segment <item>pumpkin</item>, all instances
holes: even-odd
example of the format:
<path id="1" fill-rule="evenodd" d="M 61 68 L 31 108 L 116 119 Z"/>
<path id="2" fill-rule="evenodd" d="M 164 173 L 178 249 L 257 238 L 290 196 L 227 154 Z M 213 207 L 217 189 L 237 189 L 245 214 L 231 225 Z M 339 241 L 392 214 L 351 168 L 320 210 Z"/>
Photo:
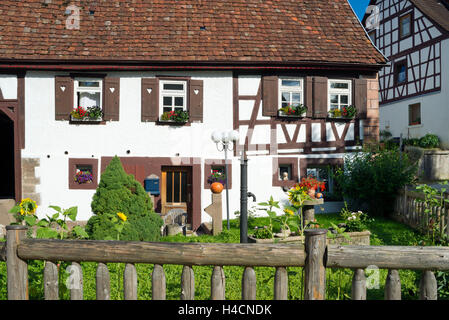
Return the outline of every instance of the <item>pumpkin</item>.
<path id="1" fill-rule="evenodd" d="M 216 194 L 218 194 L 222 192 L 224 187 L 220 182 L 215 182 L 211 184 L 211 191 Z"/>
<path id="2" fill-rule="evenodd" d="M 323 194 L 321 193 L 316 193 L 316 198 L 319 199 L 323 198 Z"/>

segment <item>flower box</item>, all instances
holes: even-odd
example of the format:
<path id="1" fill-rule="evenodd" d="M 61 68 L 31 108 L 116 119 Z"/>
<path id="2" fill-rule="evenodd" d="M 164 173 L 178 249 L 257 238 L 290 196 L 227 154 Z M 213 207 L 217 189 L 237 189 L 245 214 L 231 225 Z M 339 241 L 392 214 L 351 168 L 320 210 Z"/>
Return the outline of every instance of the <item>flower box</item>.
<path id="1" fill-rule="evenodd" d="M 287 114 L 281 110 L 278 110 L 278 117 L 285 118 L 302 118 L 306 117 L 307 112 L 303 112 L 302 114 Z"/>
<path id="2" fill-rule="evenodd" d="M 160 117 L 159 122 L 162 123 L 172 124 L 181 125 L 188 123 L 189 119 L 189 115 L 188 111 L 176 111 L 164 112 Z"/>
<path id="3" fill-rule="evenodd" d="M 98 123 L 102 121 L 103 121 L 102 117 L 98 118 L 94 118 L 94 119 L 88 117 L 80 118 L 73 117 L 73 115 L 71 115 L 70 118 L 70 122 L 77 123 Z"/>
<path id="4" fill-rule="evenodd" d="M 344 236 L 342 234 L 338 234 L 331 238 L 328 237 L 326 241 L 328 245 L 329 244 L 344 245 L 342 244 L 353 245 L 370 245 L 370 231 L 364 231 L 360 232 L 346 232 L 350 239 L 349 240 Z M 287 237 L 279 237 L 272 239 L 257 239 L 251 236 L 248 236 L 248 243 L 263 243 L 267 244 L 272 243 L 304 243 L 305 236 L 291 235 Z"/>

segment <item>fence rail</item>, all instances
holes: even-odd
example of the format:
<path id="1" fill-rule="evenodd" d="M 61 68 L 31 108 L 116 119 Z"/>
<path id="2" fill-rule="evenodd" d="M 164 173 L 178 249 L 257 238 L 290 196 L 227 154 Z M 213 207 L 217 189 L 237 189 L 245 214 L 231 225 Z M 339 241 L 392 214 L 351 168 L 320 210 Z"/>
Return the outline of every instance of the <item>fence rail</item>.
<path id="1" fill-rule="evenodd" d="M 7 266 L 8 300 L 28 300 L 28 283 L 27 260 L 45 260 L 44 277 L 44 292 L 46 301 L 59 299 L 58 288 L 58 269 L 56 265 L 58 261 L 72 262 L 71 270 L 80 276 L 74 278 L 77 283 L 71 290 L 71 300 L 83 300 L 83 282 L 80 261 L 98 262 L 96 277 L 97 293 L 97 300 L 110 300 L 110 278 L 107 263 L 114 262 L 125 263 L 124 280 L 124 300 L 137 300 L 137 275 L 135 263 L 155 264 L 152 275 L 152 299 L 163 301 L 166 297 L 166 283 L 164 265 L 171 264 L 182 265 L 181 286 L 181 300 L 191 300 L 195 298 L 195 277 L 192 266 L 211 266 L 213 270 L 211 278 L 211 300 L 225 300 L 225 277 L 222 266 L 243 266 L 242 287 L 242 300 L 256 300 L 256 276 L 254 266 L 275 267 L 274 300 L 284 300 L 288 299 L 288 278 L 287 267 L 304 267 L 304 299 L 309 300 L 321 300 L 325 298 L 326 283 L 326 268 L 350 268 L 354 270 L 354 276 L 352 282 L 352 299 L 357 300 L 366 300 L 366 279 L 364 269 L 370 265 L 389 270 L 385 286 L 385 299 L 397 300 L 401 298 L 401 287 L 398 269 L 423 270 L 420 286 L 420 299 L 437 300 L 437 285 L 433 270 L 449 270 L 449 248 L 439 247 L 363 246 L 352 246 L 326 245 L 326 230 L 321 229 L 305 230 L 305 245 L 265 244 L 172 243 L 125 242 L 115 241 L 82 241 L 26 239 L 26 228 L 21 226 L 7 226 L 7 240 L 4 246 Z"/>
<path id="2" fill-rule="evenodd" d="M 394 218 L 399 221 L 408 225 L 413 228 L 417 229 L 424 233 L 429 232 L 431 227 L 437 227 L 439 236 L 447 235 L 449 238 L 449 203 L 443 203 L 443 206 L 432 206 L 427 208 L 425 203 L 423 202 L 424 198 L 424 193 L 405 190 L 401 190 L 395 201 L 394 210 Z M 435 199 L 441 199 L 438 195 Z M 430 212 L 426 212 L 426 208 L 430 210 Z M 445 196 L 447 199 L 447 194 Z"/>

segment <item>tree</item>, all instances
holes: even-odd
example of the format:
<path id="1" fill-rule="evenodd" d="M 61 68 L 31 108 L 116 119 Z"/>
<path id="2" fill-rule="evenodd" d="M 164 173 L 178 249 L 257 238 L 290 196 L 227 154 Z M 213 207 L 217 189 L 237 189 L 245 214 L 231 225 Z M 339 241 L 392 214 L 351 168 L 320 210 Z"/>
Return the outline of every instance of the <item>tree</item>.
<path id="1" fill-rule="evenodd" d="M 117 231 L 114 227 L 112 218 L 117 216 L 119 212 L 124 213 L 128 218 L 128 222 L 123 229 L 120 238 L 121 240 L 136 241 L 157 241 L 160 236 L 160 229 L 163 224 L 162 220 L 158 214 L 154 212 L 152 201 L 140 183 L 136 181 L 133 175 L 128 175 L 124 170 L 119 158 L 116 155 L 111 161 L 101 176 L 99 185 L 93 197 L 91 207 L 94 214 L 87 223 L 86 229 L 91 239 L 102 240 L 111 240 L 117 238 Z"/>

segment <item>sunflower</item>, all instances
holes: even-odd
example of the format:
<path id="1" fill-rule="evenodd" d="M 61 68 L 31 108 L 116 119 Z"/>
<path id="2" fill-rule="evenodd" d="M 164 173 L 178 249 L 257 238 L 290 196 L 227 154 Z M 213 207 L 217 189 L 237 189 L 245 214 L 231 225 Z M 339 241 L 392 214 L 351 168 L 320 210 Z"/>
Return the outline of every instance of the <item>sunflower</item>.
<path id="1" fill-rule="evenodd" d="M 20 208 L 20 214 L 23 215 L 31 215 L 35 214 L 37 207 L 38 207 L 35 201 L 29 198 L 25 198 L 24 200 L 23 198 L 19 206 Z"/>
<path id="2" fill-rule="evenodd" d="M 127 220 L 127 216 L 123 213 L 122 212 L 118 212 L 117 215 L 123 222 L 126 222 Z"/>

